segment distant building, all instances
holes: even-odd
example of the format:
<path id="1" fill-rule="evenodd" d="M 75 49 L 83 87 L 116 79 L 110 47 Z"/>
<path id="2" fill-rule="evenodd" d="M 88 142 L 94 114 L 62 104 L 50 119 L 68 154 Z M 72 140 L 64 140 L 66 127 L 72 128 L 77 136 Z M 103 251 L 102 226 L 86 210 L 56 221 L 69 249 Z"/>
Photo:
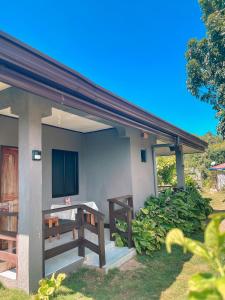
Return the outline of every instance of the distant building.
<path id="1" fill-rule="evenodd" d="M 218 191 L 220 191 L 224 189 L 225 189 L 225 163 L 223 163 L 221 164 L 212 166 L 209 170 L 214 171 L 216 171 L 217 175 L 216 173 L 216 187 Z"/>

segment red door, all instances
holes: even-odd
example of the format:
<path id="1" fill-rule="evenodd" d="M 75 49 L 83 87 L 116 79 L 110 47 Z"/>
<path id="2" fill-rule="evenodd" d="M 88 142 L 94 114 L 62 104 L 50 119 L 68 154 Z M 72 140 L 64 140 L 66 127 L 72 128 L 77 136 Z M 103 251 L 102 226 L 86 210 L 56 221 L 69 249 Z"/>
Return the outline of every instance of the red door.
<path id="1" fill-rule="evenodd" d="M 18 148 L 14 147 L 2 146 L 0 148 L 1 153 L 0 154 L 0 210 L 13 212 L 14 211 L 18 211 Z M 0 230 L 5 230 L 16 231 L 17 222 L 15 217 L 2 217 L 0 220 Z"/>

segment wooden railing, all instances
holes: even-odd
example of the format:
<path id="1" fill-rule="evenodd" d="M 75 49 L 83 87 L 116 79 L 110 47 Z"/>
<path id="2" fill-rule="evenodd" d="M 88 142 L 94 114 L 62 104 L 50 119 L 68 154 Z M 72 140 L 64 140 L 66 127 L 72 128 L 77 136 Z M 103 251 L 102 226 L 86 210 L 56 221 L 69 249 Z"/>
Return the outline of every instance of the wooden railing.
<path id="1" fill-rule="evenodd" d="M 45 273 L 45 260 L 51 258 L 69 250 L 73 249 L 78 247 L 78 255 L 84 257 L 85 257 L 85 248 L 87 248 L 99 255 L 99 264 L 100 268 L 106 264 L 105 253 L 104 227 L 104 214 L 89 207 L 80 203 L 79 205 L 66 206 L 60 208 L 45 210 L 42 212 L 43 220 L 43 276 Z M 68 225 L 59 223 L 59 228 L 54 227 L 50 228 L 46 228 L 45 221 L 46 215 L 50 215 L 53 213 L 57 213 L 69 210 L 71 210 L 76 208 L 77 212 L 76 219 L 71 222 L 70 229 L 75 228 L 78 232 L 78 238 L 61 245 L 55 247 L 47 250 L 45 250 L 45 240 L 48 236 L 52 236 L 57 235 L 58 231 L 62 233 L 68 232 Z M 98 245 L 89 240 L 85 236 L 85 228 L 98 236 Z M 95 226 L 88 223 L 84 217 L 86 212 L 94 215 L 95 222 L 96 222 Z"/>
<path id="2" fill-rule="evenodd" d="M 0 240 L 6 242 L 8 245 L 8 251 L 3 250 L 5 251 L 0 250 L 0 261 L 6 262 L 9 268 L 15 268 L 15 266 L 17 271 L 17 256 L 16 252 L 17 246 L 17 232 L 12 231 L 8 231 L 4 230 L 5 231 L 0 231 Z M 2 217 L 6 217 L 8 218 L 12 217 L 17 218 L 17 224 L 18 222 L 18 212 L 0 212 L 0 220 L 1 218 Z"/>
<path id="3" fill-rule="evenodd" d="M 108 199 L 109 205 L 109 218 L 110 236 L 110 240 L 114 240 L 113 235 L 113 233 L 119 232 L 120 235 L 124 236 L 127 240 L 128 247 L 130 248 L 133 246 L 132 237 L 132 228 L 133 208 L 133 198 L 130 194 L 126 196 L 118 197 L 116 198 Z M 116 220 L 122 220 L 126 222 L 127 224 L 127 231 L 125 232 L 120 231 L 116 226 Z"/>

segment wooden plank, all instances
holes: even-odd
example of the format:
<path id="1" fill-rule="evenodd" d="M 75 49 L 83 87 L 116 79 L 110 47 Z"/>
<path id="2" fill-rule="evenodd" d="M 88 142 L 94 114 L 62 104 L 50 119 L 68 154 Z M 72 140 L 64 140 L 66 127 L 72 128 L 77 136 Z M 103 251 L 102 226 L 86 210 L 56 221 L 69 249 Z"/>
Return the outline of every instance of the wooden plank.
<path id="1" fill-rule="evenodd" d="M 0 217 L 18 217 L 18 212 L 0 212 Z"/>
<path id="2" fill-rule="evenodd" d="M 0 260 L 8 262 L 11 264 L 11 263 L 16 265 L 17 263 L 17 254 L 12 253 L 5 251 L 0 251 Z"/>
<path id="3" fill-rule="evenodd" d="M 104 214 L 99 211 L 96 210 L 84 204 L 81 204 L 80 207 L 84 210 L 90 213 L 95 215 L 95 217 L 100 218 L 104 218 Z"/>
<path id="4" fill-rule="evenodd" d="M 43 210 L 42 213 L 44 215 L 49 214 L 47 215 L 54 213 L 70 210 L 75 209 L 79 209 L 79 208 L 87 211 L 93 214 L 97 217 L 104 217 L 104 214 L 84 204 L 80 204 L 76 205 L 66 206 L 62 207 L 53 209 Z"/>
<path id="5" fill-rule="evenodd" d="M 44 231 L 44 237 L 47 238 L 50 236 L 56 236 L 59 230 L 60 235 L 61 234 L 66 233 L 71 231 L 72 232 L 74 228 L 78 229 L 78 221 L 70 221 L 67 223 L 60 223 L 60 219 L 59 221 L 59 229 L 56 227 L 49 228 L 48 226 L 45 226 Z"/>
<path id="6" fill-rule="evenodd" d="M 113 241 L 114 239 L 114 237 L 112 236 L 115 231 L 116 228 L 115 223 L 115 219 L 113 215 L 114 209 L 114 204 L 113 202 L 109 202 L 109 219 L 110 235 L 110 240 Z"/>
<path id="7" fill-rule="evenodd" d="M 97 228 L 94 226 L 90 224 L 86 223 L 84 224 L 84 228 L 90 231 L 95 234 L 98 234 Z"/>
<path id="8" fill-rule="evenodd" d="M 48 259 L 58 255 L 62 253 L 70 250 L 77 247 L 81 244 L 82 244 L 82 240 L 80 239 L 78 239 L 67 243 L 53 248 L 48 250 L 46 250 L 44 255 L 45 259 Z"/>
<path id="9" fill-rule="evenodd" d="M 127 216 L 127 234 L 128 234 L 127 238 L 128 244 L 128 248 L 132 248 L 133 244 L 132 239 L 132 212 L 130 211 L 128 211 Z"/>
<path id="10" fill-rule="evenodd" d="M 99 254 L 99 249 L 98 245 L 95 244 L 85 239 L 84 238 L 83 243 L 84 247 L 86 247 L 92 251 L 98 254 Z"/>
<path id="11" fill-rule="evenodd" d="M 78 231 L 78 239 L 83 241 L 84 239 L 84 212 L 82 208 L 79 208 L 78 211 L 78 222 L 79 226 Z M 85 248 L 83 243 L 80 243 L 79 246 L 78 251 L 78 255 L 84 257 L 85 257 Z"/>
<path id="12" fill-rule="evenodd" d="M 112 199 L 114 200 L 110 200 L 109 202 L 113 202 L 113 203 L 118 205 L 124 208 L 126 208 L 130 210 L 134 209 L 133 208 L 129 206 L 129 205 L 122 202 L 117 199 Z"/>
<path id="13" fill-rule="evenodd" d="M 104 221 L 102 218 L 98 223 L 98 243 L 99 259 L 99 265 L 101 269 L 106 263 L 105 251 L 105 247 L 104 230 Z"/>
<path id="14" fill-rule="evenodd" d="M 81 206 L 79 205 L 70 205 L 72 206 L 67 205 L 69 206 L 64 206 L 59 208 L 44 210 L 42 212 L 43 215 L 54 213 L 65 211 L 73 209 L 77 209 Z"/>
<path id="15" fill-rule="evenodd" d="M 132 198 L 132 195 L 124 195 L 126 196 L 122 196 L 108 199 L 107 201 L 111 201 L 111 202 L 115 200 L 120 200 L 130 198 Z"/>
<path id="16" fill-rule="evenodd" d="M 18 232 L 6 231 L 0 231 L 0 239 L 8 241 L 16 241 L 17 233 Z"/>

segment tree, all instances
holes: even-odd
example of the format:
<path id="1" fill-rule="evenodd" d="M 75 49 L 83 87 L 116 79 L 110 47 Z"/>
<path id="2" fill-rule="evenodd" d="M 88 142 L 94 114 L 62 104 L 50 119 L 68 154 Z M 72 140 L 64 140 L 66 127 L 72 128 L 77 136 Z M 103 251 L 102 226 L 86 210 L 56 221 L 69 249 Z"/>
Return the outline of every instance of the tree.
<path id="1" fill-rule="evenodd" d="M 203 101 L 211 104 L 214 110 L 216 110 L 219 123 L 217 130 L 225 139 L 225 0 L 198 0 L 203 14 L 202 19 L 207 29 L 206 38 L 199 40 L 195 39 L 191 39 L 188 44 L 188 48 L 186 53 L 187 65 L 187 86 L 190 93 Z"/>
<path id="2" fill-rule="evenodd" d="M 203 184 L 208 186 L 209 187 L 213 187 L 209 185 L 214 185 L 215 183 L 215 179 L 214 172 L 210 171 L 209 170 L 213 161 L 216 164 L 220 164 L 225 162 L 225 143 L 220 136 L 213 135 L 213 134 L 209 132 L 203 136 L 201 136 L 201 140 L 202 139 L 208 143 L 208 147 L 204 153 L 191 154 L 185 155 L 185 165 L 186 171 L 191 172 L 189 171 L 194 170 L 196 172 L 197 169 L 201 174 L 201 178 L 203 179 Z"/>
<path id="3" fill-rule="evenodd" d="M 176 179 L 177 181 L 176 174 L 176 163 L 175 156 L 170 156 L 166 157 L 162 156 L 157 158 L 157 169 L 158 181 L 159 185 L 176 185 Z"/>

